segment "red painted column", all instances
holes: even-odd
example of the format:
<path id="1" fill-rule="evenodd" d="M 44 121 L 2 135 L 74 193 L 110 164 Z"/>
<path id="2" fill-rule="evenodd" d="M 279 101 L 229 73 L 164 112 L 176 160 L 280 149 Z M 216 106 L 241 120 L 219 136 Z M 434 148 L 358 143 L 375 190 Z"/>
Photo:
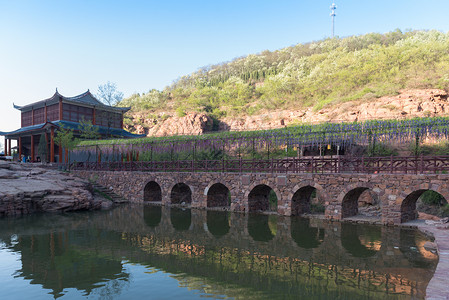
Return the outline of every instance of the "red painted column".
<path id="1" fill-rule="evenodd" d="M 9 139 L 8 148 L 8 155 L 11 156 L 12 156 L 12 153 L 11 148 L 12 148 L 11 145 L 12 141 L 13 140 Z"/>
<path id="2" fill-rule="evenodd" d="M 31 160 L 29 161 L 34 162 L 34 153 L 35 155 L 34 148 L 34 137 L 35 136 L 31 135 Z"/>
<path id="3" fill-rule="evenodd" d="M 5 136 L 4 149 L 4 155 L 7 156 L 8 156 L 7 150 L 8 148 L 8 140 Z"/>
<path id="4" fill-rule="evenodd" d="M 51 128 L 50 143 L 50 162 L 54 162 L 55 161 L 54 158 L 55 153 L 54 152 L 54 127 Z"/>
<path id="5" fill-rule="evenodd" d="M 19 137 L 18 140 L 18 150 L 19 160 L 23 159 L 22 158 L 22 137 Z"/>

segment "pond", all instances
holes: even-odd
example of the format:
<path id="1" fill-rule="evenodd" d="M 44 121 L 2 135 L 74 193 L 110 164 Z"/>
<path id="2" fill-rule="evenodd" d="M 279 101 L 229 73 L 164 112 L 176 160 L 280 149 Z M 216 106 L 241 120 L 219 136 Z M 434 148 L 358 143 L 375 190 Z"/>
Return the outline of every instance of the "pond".
<path id="1" fill-rule="evenodd" d="M 248 214 L 151 206 L 124 205 L 108 211 L 84 212 L 65 214 L 44 214 L 0 219 L 0 283 L 0 291 L 3 299 L 169 299 L 197 299 L 206 297 L 220 299 L 420 299 L 425 297 L 426 287 L 436 268 L 438 257 L 422 248 L 428 238 L 416 230 L 401 228 L 333 222 L 316 219 Z"/>

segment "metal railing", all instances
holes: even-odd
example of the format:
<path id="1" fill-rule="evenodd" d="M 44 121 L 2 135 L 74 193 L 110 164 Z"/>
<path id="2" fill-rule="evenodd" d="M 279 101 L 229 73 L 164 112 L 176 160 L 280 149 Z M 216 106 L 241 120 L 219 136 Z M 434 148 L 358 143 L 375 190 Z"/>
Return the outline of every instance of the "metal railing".
<path id="1" fill-rule="evenodd" d="M 227 172 L 250 173 L 370 173 L 409 174 L 428 174 L 445 173 L 449 172 L 449 156 L 433 156 L 387 157 L 348 157 L 338 156 L 336 157 L 310 157 L 261 160 L 249 159 L 213 160 L 158 161 L 111 162 L 77 162 L 70 165 L 66 165 L 65 168 L 75 170 L 118 171 L 174 172 Z"/>

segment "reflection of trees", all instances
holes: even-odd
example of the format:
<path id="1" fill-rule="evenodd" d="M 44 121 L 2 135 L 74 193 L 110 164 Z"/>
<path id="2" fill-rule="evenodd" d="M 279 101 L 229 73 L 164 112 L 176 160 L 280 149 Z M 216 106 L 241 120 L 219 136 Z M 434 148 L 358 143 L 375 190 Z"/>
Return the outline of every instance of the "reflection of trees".
<path id="1" fill-rule="evenodd" d="M 362 226 L 349 223 L 341 223 L 341 241 L 344 248 L 355 257 L 360 257 L 364 258 L 374 256 L 377 252 L 376 250 L 372 250 L 367 246 L 362 244 L 359 237 L 363 236 L 365 240 L 372 242 L 380 242 L 381 236 L 381 228 L 378 226 L 372 226 L 368 225 Z"/>
<path id="2" fill-rule="evenodd" d="M 98 257 L 95 250 L 95 244 L 91 245 L 86 249 L 85 247 L 80 248 L 76 245 L 77 241 L 84 240 L 88 233 L 78 232 L 69 233 L 53 233 L 20 237 L 20 242 L 13 246 L 13 250 L 21 252 L 22 260 L 22 268 L 19 272 L 20 276 L 26 279 L 30 279 L 32 284 L 39 284 L 47 289 L 51 289 L 55 299 L 63 295 L 63 290 L 67 288 L 75 288 L 89 295 L 93 289 L 98 288 L 97 283 L 112 280 L 119 280 L 115 287 L 125 284 L 128 274 L 122 272 L 122 266 L 120 261 L 110 259 L 103 257 Z"/>

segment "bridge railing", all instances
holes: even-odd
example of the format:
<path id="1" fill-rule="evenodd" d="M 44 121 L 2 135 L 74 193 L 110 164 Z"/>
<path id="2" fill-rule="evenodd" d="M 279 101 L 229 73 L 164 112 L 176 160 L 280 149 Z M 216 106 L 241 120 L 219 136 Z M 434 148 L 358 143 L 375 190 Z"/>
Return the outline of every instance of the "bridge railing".
<path id="1" fill-rule="evenodd" d="M 81 162 L 70 164 L 69 168 L 77 170 L 122 171 L 172 172 L 228 172 L 251 173 L 379 173 L 402 174 L 445 173 L 449 173 L 449 156 L 376 157 L 346 157 L 339 156 L 335 157 L 312 157 L 259 160 L 252 159 L 214 160 L 159 161 L 115 162 Z"/>

